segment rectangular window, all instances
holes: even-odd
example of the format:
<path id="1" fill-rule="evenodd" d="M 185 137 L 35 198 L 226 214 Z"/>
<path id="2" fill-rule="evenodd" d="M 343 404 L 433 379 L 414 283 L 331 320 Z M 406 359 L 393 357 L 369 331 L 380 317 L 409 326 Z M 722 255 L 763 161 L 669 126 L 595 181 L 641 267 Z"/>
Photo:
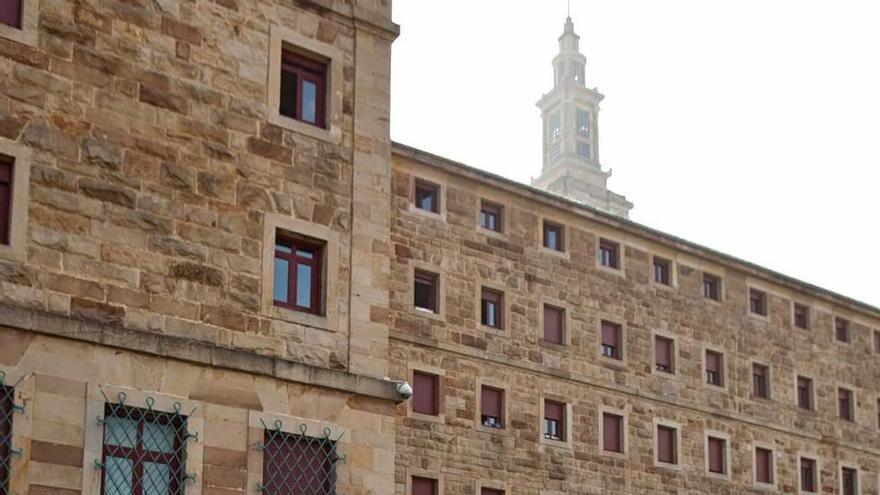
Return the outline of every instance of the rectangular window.
<path id="1" fill-rule="evenodd" d="M 880 399 L 877 399 L 876 403 L 877 425 L 878 429 L 880 429 Z"/>
<path id="2" fill-rule="evenodd" d="M 14 388 L 6 386 L 0 383 L 0 494 L 9 494 L 8 487 L 10 472 L 10 459 L 12 444 L 12 429 L 14 409 Z"/>
<path id="3" fill-rule="evenodd" d="M 411 480 L 411 495 L 438 495 L 438 481 L 435 479 L 414 476 Z"/>
<path id="4" fill-rule="evenodd" d="M 843 343 L 850 343 L 850 328 L 849 321 L 845 319 L 839 317 L 835 317 L 835 330 L 836 340 Z"/>
<path id="5" fill-rule="evenodd" d="M 416 309 L 433 313 L 438 313 L 439 306 L 438 302 L 439 296 L 439 283 L 437 275 L 432 273 L 420 270 L 416 270 L 414 276 L 414 305 Z"/>
<path id="6" fill-rule="evenodd" d="M 773 472 L 773 453 L 771 450 L 759 447 L 755 447 L 755 478 L 758 483 L 769 484 L 774 483 Z"/>
<path id="7" fill-rule="evenodd" d="M 274 273 L 274 305 L 314 314 L 322 314 L 322 260 L 324 249 L 323 242 L 315 240 L 281 236 L 276 234 Z"/>
<path id="8" fill-rule="evenodd" d="M 703 296 L 708 299 L 719 301 L 721 300 L 721 279 L 716 276 L 708 274 L 703 274 Z"/>
<path id="9" fill-rule="evenodd" d="M 266 429 L 264 444 L 261 449 L 263 453 L 263 481 L 259 493 L 267 495 L 284 495 L 288 494 L 307 495 L 331 495 L 336 493 L 336 466 L 341 460 L 337 453 L 337 443 L 331 440 L 284 432 L 279 429 Z M 163 492 L 151 491 L 148 487 L 141 495 L 167 495 Z"/>
<path id="10" fill-rule="evenodd" d="M 655 336 L 655 370 L 666 373 L 675 373 L 674 353 L 675 347 L 673 339 L 660 336 Z"/>
<path id="11" fill-rule="evenodd" d="M 723 354 L 708 349 L 705 354 L 706 380 L 707 384 L 723 387 L 724 385 L 724 359 Z"/>
<path id="12" fill-rule="evenodd" d="M 438 185 L 419 180 L 415 180 L 415 194 L 414 192 L 415 205 L 418 209 L 434 213 L 439 213 L 440 209 L 440 188 Z"/>
<path id="13" fill-rule="evenodd" d="M 727 470 L 726 439 L 714 437 L 709 436 L 707 443 L 708 469 L 710 473 L 719 474 L 727 474 Z"/>
<path id="14" fill-rule="evenodd" d="M 620 246 L 618 243 L 604 239 L 600 239 L 598 257 L 599 255 L 599 265 L 615 269 L 620 269 L 619 258 L 619 252 Z"/>
<path id="15" fill-rule="evenodd" d="M 770 397 L 770 374 L 769 367 L 754 362 L 752 367 L 753 387 L 752 395 L 758 398 L 769 399 Z"/>
<path id="16" fill-rule="evenodd" d="M 11 220 L 12 216 L 12 195 L 13 177 L 14 159 L 0 154 L 0 245 L 10 245 Z"/>
<path id="17" fill-rule="evenodd" d="M 752 314 L 763 316 L 767 316 L 767 296 L 765 292 L 755 289 L 749 289 L 749 309 Z"/>
<path id="18" fill-rule="evenodd" d="M 810 312 L 808 307 L 802 304 L 794 303 L 794 327 L 802 329 L 809 329 L 810 321 Z"/>
<path id="19" fill-rule="evenodd" d="M 855 468 L 843 467 L 841 469 L 841 491 L 842 495 L 857 495 L 859 490 L 858 483 L 858 472 Z"/>
<path id="20" fill-rule="evenodd" d="M 416 413 L 434 416 L 438 416 L 440 412 L 440 381 L 439 376 L 421 371 L 414 371 L 413 376 L 413 387 L 412 410 Z"/>
<path id="21" fill-rule="evenodd" d="M 483 487 L 481 487 L 481 494 L 479 495 L 505 495 L 505 490 Z"/>
<path id="22" fill-rule="evenodd" d="M 504 298 L 503 293 L 483 287 L 481 294 L 481 323 L 486 326 L 498 329 L 503 329 L 503 302 Z"/>
<path id="23" fill-rule="evenodd" d="M 576 115 L 576 131 L 579 137 L 589 139 L 590 133 L 590 114 L 586 111 L 578 108 Z"/>
<path id="24" fill-rule="evenodd" d="M 545 248 L 561 252 L 564 251 L 564 230 L 563 226 L 545 220 L 543 226 L 543 244 Z"/>
<path id="25" fill-rule="evenodd" d="M 544 341 L 550 343 L 564 345 L 565 319 L 565 310 L 561 308 L 547 304 L 544 304 Z"/>
<path id="26" fill-rule="evenodd" d="M 622 360 L 622 351 L 621 347 L 622 335 L 622 325 L 602 320 L 601 325 L 601 352 L 604 357 L 618 360 Z"/>
<path id="27" fill-rule="evenodd" d="M 802 492 L 811 493 L 816 493 L 818 484 L 817 467 L 816 460 L 802 457 L 800 460 L 800 488 Z"/>
<path id="28" fill-rule="evenodd" d="M 328 62 L 320 62 L 291 50 L 283 49 L 281 57 L 281 67 L 280 114 L 290 118 L 323 128 L 325 126 L 327 70 Z"/>
<path id="29" fill-rule="evenodd" d="M 488 202 L 484 200 L 481 203 L 479 222 L 480 226 L 484 229 L 497 232 L 503 232 L 503 207 L 497 204 Z"/>
<path id="30" fill-rule="evenodd" d="M 544 400 L 544 438 L 551 440 L 564 441 L 566 432 L 566 405 L 560 402 Z"/>
<path id="31" fill-rule="evenodd" d="M 843 388 L 838 388 L 838 404 L 839 418 L 848 421 L 854 421 L 854 410 L 853 391 Z"/>
<path id="32" fill-rule="evenodd" d="M 130 407 L 119 404 L 107 404 L 103 420 L 103 445 L 102 460 L 103 468 L 102 495 L 160 494 L 167 495 L 183 495 L 184 489 L 187 433 L 186 418 L 178 414 Z"/>
<path id="33" fill-rule="evenodd" d="M 656 257 L 653 259 L 653 276 L 654 282 L 664 285 L 671 285 L 671 261 Z"/>
<path id="34" fill-rule="evenodd" d="M 623 429 L 623 417 L 616 414 L 605 412 L 602 417 L 603 429 L 603 450 L 607 452 L 622 453 L 624 448 Z"/>
<path id="35" fill-rule="evenodd" d="M 658 462 L 669 464 L 678 464 L 677 439 L 677 429 L 666 425 L 658 425 L 657 430 L 657 448 Z"/>
<path id="36" fill-rule="evenodd" d="M 0 23 L 4 24 L 17 29 L 21 29 L 22 25 L 22 13 L 24 0 L 2 0 L 0 3 Z"/>
<path id="37" fill-rule="evenodd" d="M 880 331 L 874 331 L 873 336 L 873 342 L 874 352 L 880 354 Z"/>
<path id="38" fill-rule="evenodd" d="M 585 141 L 578 140 L 576 144 L 577 154 L 581 157 L 586 159 L 590 159 L 591 155 L 591 151 L 590 144 Z"/>
<path id="39" fill-rule="evenodd" d="M 486 386 L 482 386 L 480 392 L 481 424 L 486 427 L 500 429 L 504 429 L 504 390 Z"/>
<path id="40" fill-rule="evenodd" d="M 797 393 L 798 407 L 805 410 L 813 410 L 813 383 L 812 379 L 800 376 L 797 376 Z"/>

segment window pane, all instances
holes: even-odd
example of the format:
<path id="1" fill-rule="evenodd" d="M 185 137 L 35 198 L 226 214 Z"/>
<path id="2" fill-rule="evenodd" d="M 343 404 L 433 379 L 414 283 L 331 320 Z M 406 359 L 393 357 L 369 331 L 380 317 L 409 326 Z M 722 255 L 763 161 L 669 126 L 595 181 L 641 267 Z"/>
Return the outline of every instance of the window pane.
<path id="1" fill-rule="evenodd" d="M 288 288 L 289 274 L 289 261 L 281 258 L 275 258 L 274 279 L 274 300 L 280 302 L 288 302 L 289 300 Z"/>
<path id="2" fill-rule="evenodd" d="M 311 81 L 303 80 L 303 87 L 302 119 L 307 122 L 312 123 L 316 122 L 317 85 Z"/>
<path id="3" fill-rule="evenodd" d="M 168 495 L 170 490 L 171 471 L 169 465 L 150 462 L 144 462 L 143 485 L 143 495 Z"/>
<path id="4" fill-rule="evenodd" d="M 130 448 L 134 447 L 137 440 L 137 423 L 130 419 L 114 417 L 109 417 L 105 419 L 104 438 L 104 443 L 107 445 Z"/>
<path id="5" fill-rule="evenodd" d="M 310 250 L 301 249 L 297 249 L 296 256 L 307 259 L 312 260 L 310 259 L 314 259 L 314 252 Z"/>
<path id="6" fill-rule="evenodd" d="M 296 118 L 297 106 L 297 76 L 293 73 L 282 70 L 281 77 L 281 88 L 280 111 L 281 114 L 291 118 Z"/>
<path id="7" fill-rule="evenodd" d="M 298 264 L 296 266 L 297 273 L 296 288 L 296 305 L 305 308 L 310 308 L 312 305 L 312 273 L 313 269 L 310 265 Z"/>
<path id="8" fill-rule="evenodd" d="M 107 456 L 105 460 L 104 473 L 104 480 L 103 495 L 132 495 L 132 485 L 133 461 L 128 459 Z"/>
<path id="9" fill-rule="evenodd" d="M 174 444 L 175 434 L 174 430 L 171 426 L 154 423 L 144 423 L 143 439 L 144 447 L 148 450 L 155 452 L 172 453 L 174 448 Z"/>

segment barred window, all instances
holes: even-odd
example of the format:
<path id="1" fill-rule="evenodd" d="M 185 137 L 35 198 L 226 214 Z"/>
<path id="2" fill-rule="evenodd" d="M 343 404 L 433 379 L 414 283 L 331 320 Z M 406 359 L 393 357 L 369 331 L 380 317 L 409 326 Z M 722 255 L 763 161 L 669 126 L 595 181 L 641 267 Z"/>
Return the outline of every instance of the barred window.
<path id="1" fill-rule="evenodd" d="M 102 465 L 103 469 L 102 495 L 179 495 L 183 493 L 186 479 L 185 467 L 186 463 L 187 419 L 179 412 L 179 404 L 174 412 L 157 411 L 152 408 L 154 401 L 148 398 L 146 410 L 124 405 L 124 394 L 120 394 L 120 403 L 108 403 L 105 408 L 103 439 Z"/>
<path id="2" fill-rule="evenodd" d="M 5 495 L 9 494 L 8 485 L 10 474 L 10 459 L 12 451 L 12 426 L 14 410 L 14 388 L 7 386 L 2 383 L 5 376 L 0 371 L 0 495 Z"/>
<path id="3" fill-rule="evenodd" d="M 264 495 L 335 495 L 337 478 L 336 465 L 343 460 L 337 453 L 337 441 L 331 440 L 330 430 L 326 429 L 322 437 L 311 437 L 306 435 L 306 429 L 304 425 L 300 427 L 300 433 L 296 434 L 281 431 L 279 422 L 274 429 L 265 428 L 265 443 L 263 447 L 263 484 L 260 491 Z"/>

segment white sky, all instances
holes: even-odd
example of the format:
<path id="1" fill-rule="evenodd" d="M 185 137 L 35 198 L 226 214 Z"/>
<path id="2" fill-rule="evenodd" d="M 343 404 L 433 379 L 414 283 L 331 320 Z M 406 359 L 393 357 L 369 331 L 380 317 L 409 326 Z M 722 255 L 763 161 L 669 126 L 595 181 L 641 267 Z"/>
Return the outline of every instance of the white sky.
<path id="1" fill-rule="evenodd" d="M 634 202 L 633 220 L 880 307 L 880 179 L 880 2 L 861 0 L 572 0 L 571 14 L 587 60 L 587 84 L 606 95 L 599 118 L 601 163 L 615 171 L 609 187 Z M 402 28 L 393 50 L 392 105 L 392 139 L 525 183 L 541 168 L 541 124 L 535 102 L 552 87 L 552 62 L 565 19 L 565 0 L 394 0 L 394 19 Z"/>

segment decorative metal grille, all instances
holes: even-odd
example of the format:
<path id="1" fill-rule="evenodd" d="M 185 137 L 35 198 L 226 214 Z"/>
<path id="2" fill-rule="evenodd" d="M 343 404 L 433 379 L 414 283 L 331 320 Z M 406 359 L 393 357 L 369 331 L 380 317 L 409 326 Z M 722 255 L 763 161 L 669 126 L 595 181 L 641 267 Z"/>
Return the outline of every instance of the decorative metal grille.
<path id="1" fill-rule="evenodd" d="M 337 478 L 336 467 L 341 462 L 345 462 L 345 458 L 337 452 L 337 444 L 343 435 L 341 433 L 335 440 L 331 438 L 331 430 L 326 427 L 320 437 L 307 436 L 307 425 L 299 425 L 300 434 L 282 432 L 282 421 L 276 421 L 271 429 L 263 422 L 265 430 L 265 443 L 256 446 L 263 451 L 263 484 L 259 487 L 264 495 L 335 495 Z"/>
<path id="2" fill-rule="evenodd" d="M 21 450 L 12 448 L 13 420 L 14 413 L 24 413 L 24 407 L 15 403 L 14 397 L 15 386 L 10 386 L 5 383 L 6 375 L 4 371 L 0 371 L 0 495 L 9 495 L 9 482 L 11 470 L 11 460 L 12 456 L 21 456 Z"/>
<path id="3" fill-rule="evenodd" d="M 148 397 L 145 401 L 146 409 L 125 405 L 126 395 L 120 392 L 115 403 L 106 398 L 105 415 L 98 418 L 98 425 L 103 427 L 103 457 L 97 467 L 103 470 L 102 495 L 183 495 L 186 481 L 195 481 L 195 477 L 185 473 L 187 445 L 188 441 L 198 436 L 187 431 L 187 418 L 181 411 L 181 404 L 174 403 L 172 412 L 154 410 L 155 400 Z"/>

